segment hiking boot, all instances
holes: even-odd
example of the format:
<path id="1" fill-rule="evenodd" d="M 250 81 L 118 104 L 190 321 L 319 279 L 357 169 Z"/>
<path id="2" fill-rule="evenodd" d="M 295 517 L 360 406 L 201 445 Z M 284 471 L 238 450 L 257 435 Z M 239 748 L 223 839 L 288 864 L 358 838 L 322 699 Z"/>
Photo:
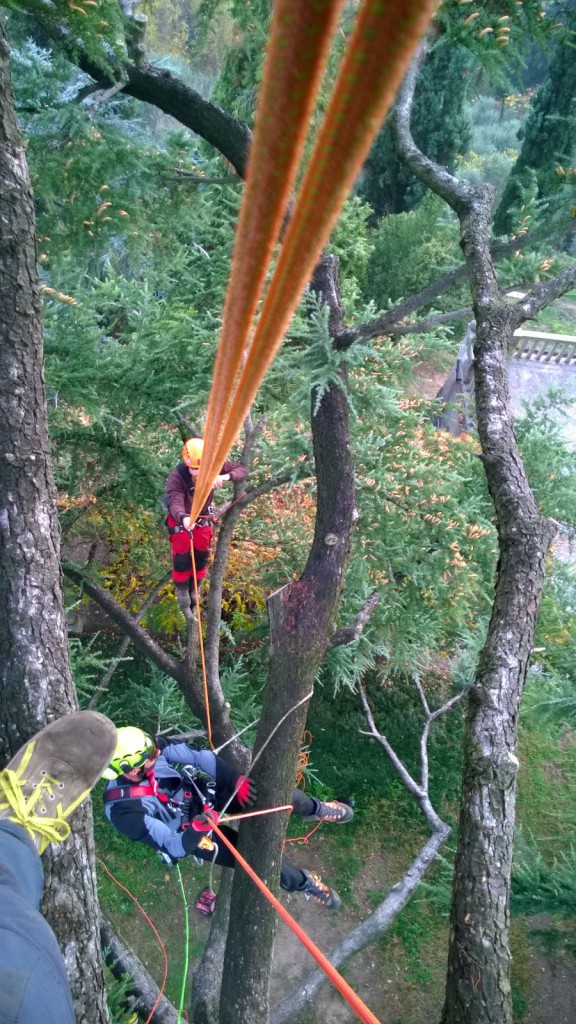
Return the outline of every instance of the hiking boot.
<path id="1" fill-rule="evenodd" d="M 302 815 L 303 820 L 308 821 L 324 821 L 338 823 L 345 823 L 351 821 L 354 816 L 354 812 L 353 805 L 347 802 L 336 800 L 323 802 L 313 798 L 318 806 L 316 811 L 309 815 Z"/>
<path id="2" fill-rule="evenodd" d="M 61 842 L 69 836 L 70 828 L 66 820 L 80 803 L 85 799 L 108 765 L 116 749 L 117 735 L 115 725 L 102 714 L 91 711 L 81 711 L 58 719 L 39 732 L 18 751 L 0 775 L 0 819 L 17 823 L 27 831 L 40 854 L 52 842 Z"/>
<path id="3" fill-rule="evenodd" d="M 176 587 L 175 590 L 177 602 L 184 616 L 188 622 L 196 621 L 193 609 L 191 605 L 191 597 L 187 588 L 185 590 Z"/>
<path id="4" fill-rule="evenodd" d="M 303 873 L 306 877 L 306 883 L 302 891 L 306 899 L 322 906 L 328 909 L 337 910 L 341 904 L 340 898 L 336 891 L 325 885 L 317 873 L 302 869 Z"/>

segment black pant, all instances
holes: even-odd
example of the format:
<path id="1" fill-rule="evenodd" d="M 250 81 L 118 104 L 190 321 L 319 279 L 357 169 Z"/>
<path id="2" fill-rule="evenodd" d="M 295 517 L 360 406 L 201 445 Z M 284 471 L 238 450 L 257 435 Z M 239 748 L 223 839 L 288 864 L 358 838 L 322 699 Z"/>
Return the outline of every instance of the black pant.
<path id="1" fill-rule="evenodd" d="M 302 870 L 283 860 L 281 867 L 280 882 L 281 888 L 288 892 L 299 891 L 305 887 L 307 880 L 306 876 Z M 236 867 L 236 859 L 230 851 L 224 844 L 218 843 L 218 837 L 214 835 L 213 840 L 218 849 L 215 858 L 213 852 L 200 849 L 194 850 L 194 855 L 203 860 L 214 863 L 220 866 L 232 868 Z M 298 789 L 294 789 L 292 795 L 292 805 L 295 812 L 300 815 L 309 815 L 314 813 L 317 808 L 316 802 Z M 238 832 L 223 824 L 220 829 L 233 846 L 237 847 Z"/>

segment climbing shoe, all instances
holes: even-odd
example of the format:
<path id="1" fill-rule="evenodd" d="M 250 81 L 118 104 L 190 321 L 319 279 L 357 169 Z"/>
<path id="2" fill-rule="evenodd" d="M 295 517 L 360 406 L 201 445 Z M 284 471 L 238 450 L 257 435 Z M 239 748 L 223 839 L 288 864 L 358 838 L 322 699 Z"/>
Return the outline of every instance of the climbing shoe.
<path id="1" fill-rule="evenodd" d="M 338 823 L 345 823 L 351 821 L 354 816 L 353 804 L 339 800 L 334 800 L 326 802 L 315 800 L 318 806 L 316 811 L 309 815 L 302 816 L 304 821 L 324 821 Z"/>
<path id="2" fill-rule="evenodd" d="M 303 873 L 306 877 L 306 883 L 302 891 L 306 899 L 315 903 L 323 906 L 328 909 L 336 910 L 341 906 L 341 901 L 336 891 L 325 885 L 317 873 L 302 869 Z"/>
<path id="3" fill-rule="evenodd" d="M 66 820 L 80 803 L 85 799 L 108 765 L 116 749 L 117 731 L 112 722 L 100 713 L 89 711 L 81 711 L 56 720 L 34 736 L 20 749 L 0 775 L 0 819 L 17 823 L 27 831 L 40 854 L 52 842 L 61 842 L 68 837 L 71 829 Z"/>

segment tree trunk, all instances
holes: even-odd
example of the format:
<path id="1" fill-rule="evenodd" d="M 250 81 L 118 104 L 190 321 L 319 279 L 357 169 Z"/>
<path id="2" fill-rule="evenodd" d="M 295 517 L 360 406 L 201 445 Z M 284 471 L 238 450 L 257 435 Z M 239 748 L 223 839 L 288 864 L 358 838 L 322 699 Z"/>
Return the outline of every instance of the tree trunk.
<path id="1" fill-rule="evenodd" d="M 518 760 L 516 752 L 519 709 L 533 640 L 536 619 L 545 577 L 545 557 L 555 530 L 553 524 L 539 514 L 527 480 L 514 436 L 506 369 L 508 344 L 515 326 L 509 308 L 492 304 L 490 310 L 477 309 L 477 337 L 475 347 L 475 383 L 478 424 L 487 479 L 496 508 L 500 553 L 494 602 L 487 638 L 470 695 L 464 742 L 464 768 L 458 843 L 455 871 L 447 984 L 442 1024 L 512 1024 L 509 933 L 510 921 L 509 902 L 515 819 Z"/>
<path id="2" fill-rule="evenodd" d="M 232 872 L 223 871 L 218 890 L 218 898 L 210 932 L 201 960 L 194 972 L 193 978 L 190 1011 L 190 1019 L 196 1024 L 218 1024 L 220 993 L 229 916 L 233 877 Z"/>
<path id="3" fill-rule="evenodd" d="M 267 744 L 253 774 L 258 784 L 260 806 L 269 807 L 289 802 L 306 716 L 308 695 L 330 639 L 341 594 L 353 523 L 356 517 L 353 469 L 350 449 L 347 398 L 343 389 L 332 386 L 323 396 L 312 423 L 318 490 L 315 535 L 303 576 L 275 593 L 268 600 L 270 627 L 270 660 L 264 702 L 255 749 L 255 756 Z M 275 911 L 255 890 L 248 876 L 239 868 L 235 873 L 220 1009 L 220 1024 L 252 1024 L 256 1020 L 265 1024 L 269 1013 L 269 981 L 277 919 Z M 277 893 L 286 814 L 270 814 L 241 827 L 238 848 L 271 889 Z M 329 305 L 332 331 L 339 325 L 340 311 L 334 256 L 323 256 L 314 274 L 313 287 Z M 268 741 L 284 714 L 286 720 Z"/>
<path id="4" fill-rule="evenodd" d="M 456 179 L 421 153 L 414 144 L 410 129 L 410 109 L 422 50 L 406 77 L 398 97 L 392 123 L 399 154 L 416 176 L 451 206 L 458 215 L 476 319 L 475 363 L 474 370 L 477 423 L 487 481 L 495 509 L 499 548 L 494 602 L 487 636 L 470 693 L 464 743 L 463 784 L 453 894 L 446 994 L 441 1024 L 512 1024 L 509 931 L 509 906 L 518 762 L 516 751 L 519 708 L 532 646 L 536 619 L 545 577 L 545 559 L 556 525 L 540 515 L 529 485 L 514 431 L 506 362 L 514 330 L 572 284 L 574 271 L 545 283 L 513 307 L 502 300 L 489 245 L 493 190 L 489 185 L 476 186 Z"/>
<path id="5" fill-rule="evenodd" d="M 59 536 L 52 469 L 49 452 L 43 372 L 42 311 L 36 263 L 34 206 L 28 175 L 24 144 L 17 125 L 9 69 L 9 51 L 3 24 L 0 20 L 0 343 L 0 637 L 0 749 L 4 762 L 36 731 L 52 720 L 77 708 L 74 686 L 70 668 L 59 569 Z M 73 834 L 65 845 L 51 848 L 44 857 L 46 915 L 60 941 L 71 983 L 79 1021 L 94 1024 L 108 1021 L 100 956 L 90 806 L 89 801 L 73 818 Z"/>

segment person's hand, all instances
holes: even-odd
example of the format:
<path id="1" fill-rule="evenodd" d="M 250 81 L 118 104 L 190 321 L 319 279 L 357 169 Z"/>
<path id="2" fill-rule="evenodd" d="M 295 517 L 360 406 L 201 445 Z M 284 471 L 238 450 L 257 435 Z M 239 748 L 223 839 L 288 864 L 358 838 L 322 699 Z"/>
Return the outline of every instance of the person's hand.
<path id="1" fill-rule="evenodd" d="M 218 825 L 218 813 L 211 809 L 210 812 L 210 821 L 206 813 L 201 814 L 194 817 L 191 822 L 191 828 L 197 832 L 209 832 L 213 829 L 214 823 Z"/>
<path id="2" fill-rule="evenodd" d="M 230 474 L 221 474 L 216 478 L 214 486 L 219 488 L 225 483 L 230 481 Z"/>
<path id="3" fill-rule="evenodd" d="M 182 525 L 186 530 L 190 530 L 191 528 L 191 519 L 189 516 L 185 516 L 182 521 Z"/>
<path id="4" fill-rule="evenodd" d="M 236 795 L 239 802 L 243 807 L 251 807 L 255 805 L 257 800 L 257 788 L 255 782 L 250 778 L 242 775 L 238 777 L 235 788 L 238 787 L 236 790 Z"/>

